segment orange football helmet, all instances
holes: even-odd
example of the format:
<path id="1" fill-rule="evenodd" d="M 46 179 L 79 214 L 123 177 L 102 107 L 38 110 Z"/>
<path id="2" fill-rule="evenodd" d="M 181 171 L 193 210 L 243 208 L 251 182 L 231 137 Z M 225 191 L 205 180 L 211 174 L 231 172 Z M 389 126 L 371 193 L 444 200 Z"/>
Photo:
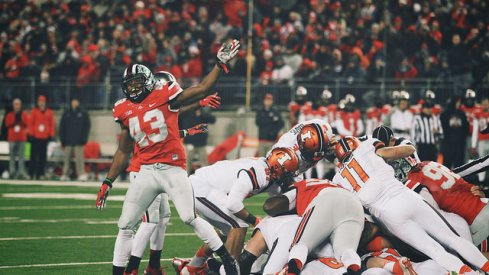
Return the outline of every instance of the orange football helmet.
<path id="1" fill-rule="evenodd" d="M 348 158 L 354 150 L 360 146 L 360 141 L 358 138 L 351 136 L 345 136 L 345 137 L 339 140 L 335 145 L 335 154 L 339 161 L 342 162 Z"/>
<path id="2" fill-rule="evenodd" d="M 299 161 L 297 156 L 293 150 L 288 148 L 276 148 L 271 151 L 270 155 L 265 159 L 269 167 L 270 171 L 270 182 L 274 182 L 281 181 L 287 178 L 292 178 L 295 173 L 299 167 Z"/>
<path id="3" fill-rule="evenodd" d="M 318 161 L 322 159 L 325 155 L 331 142 L 330 137 L 333 136 L 331 127 L 328 125 L 322 126 L 317 123 L 313 123 L 309 124 L 305 124 L 297 136 L 297 140 L 300 152 L 303 157 L 308 161 Z"/>

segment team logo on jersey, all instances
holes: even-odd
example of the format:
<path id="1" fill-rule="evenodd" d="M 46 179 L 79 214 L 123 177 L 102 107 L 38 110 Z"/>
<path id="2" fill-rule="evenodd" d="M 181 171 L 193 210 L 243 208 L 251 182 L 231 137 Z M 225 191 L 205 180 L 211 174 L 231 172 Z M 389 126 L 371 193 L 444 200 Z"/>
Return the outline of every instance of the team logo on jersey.
<path id="1" fill-rule="evenodd" d="M 173 154 L 172 156 L 172 160 L 173 160 L 175 161 L 179 159 L 178 154 Z"/>

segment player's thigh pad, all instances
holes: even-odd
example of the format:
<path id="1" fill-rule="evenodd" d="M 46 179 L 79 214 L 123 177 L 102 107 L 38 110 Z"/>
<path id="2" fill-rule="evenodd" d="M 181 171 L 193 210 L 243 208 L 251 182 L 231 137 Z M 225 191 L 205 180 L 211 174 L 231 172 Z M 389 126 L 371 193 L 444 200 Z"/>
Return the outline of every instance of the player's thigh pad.
<path id="1" fill-rule="evenodd" d="M 428 260 L 423 262 L 417 263 L 412 263 L 413 268 L 418 274 L 423 275 L 434 275 L 445 274 L 448 272 L 444 268 L 434 261 L 432 260 Z"/>
<path id="2" fill-rule="evenodd" d="M 235 228 L 247 228 L 248 224 L 235 216 L 227 209 L 226 204 L 227 195 L 219 190 L 214 190 L 209 192 L 207 197 L 196 197 L 196 209 L 200 215 L 215 227 L 220 229 L 226 236 L 230 229 Z"/>
<path id="3" fill-rule="evenodd" d="M 142 216 L 142 222 L 152 223 L 157 224 L 159 219 L 160 206 L 162 198 L 161 199 L 162 194 L 159 194 L 153 201 L 145 212 Z"/>
<path id="4" fill-rule="evenodd" d="M 157 174 L 158 172 L 160 186 L 173 202 L 181 220 L 187 224 L 191 223 L 196 218 L 194 206 L 194 199 L 193 190 L 187 175 L 186 171 L 179 167 L 162 164 L 160 164 L 157 169 Z"/>
<path id="5" fill-rule="evenodd" d="M 157 195 L 161 192 L 158 184 L 157 175 L 151 171 L 147 171 L 141 169 L 141 171 L 137 173 L 133 172 L 130 173 L 130 184 L 125 197 L 121 215 L 117 226 L 122 229 L 129 229 L 134 230 L 139 223 L 142 215 L 148 208 Z"/>

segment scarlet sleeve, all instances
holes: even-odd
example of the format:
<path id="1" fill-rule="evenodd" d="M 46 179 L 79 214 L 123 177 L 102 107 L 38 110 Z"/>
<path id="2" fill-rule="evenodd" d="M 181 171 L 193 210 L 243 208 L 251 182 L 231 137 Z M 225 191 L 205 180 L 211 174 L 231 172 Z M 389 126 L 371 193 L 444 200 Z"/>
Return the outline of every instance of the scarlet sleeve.
<path id="1" fill-rule="evenodd" d="M 5 127 L 8 128 L 12 127 L 15 123 L 15 117 L 14 112 L 10 112 L 6 115 L 5 120 Z"/>
<path id="2" fill-rule="evenodd" d="M 174 99 L 183 92 L 183 90 L 177 82 L 171 82 L 167 84 L 167 92 L 168 100 L 166 101 L 171 101 Z M 168 104 L 168 109 L 171 111 L 176 112 L 179 110 L 177 109 L 172 109 L 170 104 Z"/>

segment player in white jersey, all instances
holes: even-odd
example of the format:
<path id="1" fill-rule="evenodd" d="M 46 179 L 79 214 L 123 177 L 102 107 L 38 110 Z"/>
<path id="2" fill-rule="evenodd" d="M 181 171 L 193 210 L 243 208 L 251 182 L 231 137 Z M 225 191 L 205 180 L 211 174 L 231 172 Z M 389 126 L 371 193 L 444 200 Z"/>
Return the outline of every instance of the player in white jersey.
<path id="1" fill-rule="evenodd" d="M 231 254 L 238 258 L 241 252 L 248 225 L 255 225 L 259 223 L 259 219 L 249 212 L 244 206 L 243 202 L 245 198 L 264 192 L 273 184 L 284 183 L 290 183 L 293 175 L 298 167 L 297 157 L 293 150 L 286 148 L 274 148 L 267 158 L 248 158 L 220 161 L 212 165 L 198 169 L 190 178 L 191 183 L 194 191 L 196 211 L 219 230 L 227 238 L 226 243 L 227 248 Z M 194 257 L 185 268 L 191 273 L 205 270 L 205 261 L 214 252 L 205 244 L 198 251 Z"/>
<path id="2" fill-rule="evenodd" d="M 413 262 L 411 263 L 409 259 L 400 255 L 399 252 L 392 248 L 386 248 L 380 251 L 368 253 L 362 256 L 362 260 L 367 268 L 367 270 L 361 274 L 364 275 L 438 275 L 447 274 L 447 271 L 433 260 L 428 260 L 421 262 Z"/>
<path id="3" fill-rule="evenodd" d="M 447 252 L 440 243 L 455 251 L 471 264 L 485 271 L 489 270 L 489 263 L 473 244 L 453 233 L 436 211 L 425 202 L 417 194 L 406 188 L 394 176 L 394 169 L 384 161 L 410 156 L 414 151 L 414 147 L 409 145 L 400 145 L 392 147 L 386 147 L 381 141 L 372 138 L 360 143 L 356 137 L 345 137 L 337 142 L 334 146 L 335 153 L 341 164 L 340 170 L 334 177 L 333 181 L 357 195 L 365 208 L 395 236 L 431 258 L 447 270 L 458 272 L 462 274 L 475 274 L 475 272 L 454 255 Z"/>
<path id="4" fill-rule="evenodd" d="M 296 215 L 283 215 L 285 216 L 267 217 L 261 221 L 255 229 L 252 237 L 248 242 L 240 258 L 240 268 L 242 274 L 249 274 L 251 267 L 256 258 L 268 251 L 269 255 L 261 274 L 275 274 L 281 271 L 287 262 L 290 248 L 294 238 L 295 233 L 301 221 L 300 217 Z M 304 267 L 301 274 L 308 274 L 337 275 L 345 274 L 347 270 L 341 262 L 334 258 L 333 247 L 327 241 L 310 254 L 315 260 L 308 262 Z"/>
<path id="5" fill-rule="evenodd" d="M 300 181 L 302 178 L 302 174 L 309 170 L 321 160 L 326 157 L 325 153 L 330 141 L 335 139 L 331 126 L 325 120 L 317 119 L 312 119 L 296 125 L 283 135 L 272 148 L 282 147 L 289 148 L 293 148 L 299 156 L 299 168 L 297 172 L 297 176 L 296 181 Z M 317 171 L 318 175 L 324 175 L 324 166 L 319 166 Z"/>

